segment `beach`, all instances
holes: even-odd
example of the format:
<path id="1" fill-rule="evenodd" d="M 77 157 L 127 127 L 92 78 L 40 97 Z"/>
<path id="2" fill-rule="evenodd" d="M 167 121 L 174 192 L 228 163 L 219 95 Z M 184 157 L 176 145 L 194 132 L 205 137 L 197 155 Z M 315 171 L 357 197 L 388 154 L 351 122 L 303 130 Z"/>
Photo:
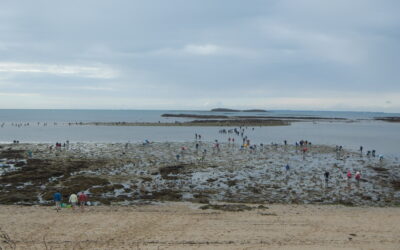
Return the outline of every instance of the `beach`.
<path id="1" fill-rule="evenodd" d="M 239 212 L 200 209 L 201 205 L 190 203 L 172 203 L 168 202 L 150 205 L 124 206 L 107 206 L 91 207 L 83 212 L 64 209 L 57 213 L 53 207 L 33 206 L 0 206 L 0 217 L 2 233 L 9 236 L 10 244 L 15 244 L 17 249 L 316 249 L 397 249 L 400 244 L 400 212 L 400 207 L 350 207 L 331 205 L 327 206 L 315 205 L 264 205 L 259 209 L 257 204 L 251 204 L 252 210 Z M 7 242 L 2 241 L 0 246 L 4 249 L 11 249 Z"/>
<path id="2" fill-rule="evenodd" d="M 373 250 L 400 249 L 400 75 L 397 67 L 400 63 L 400 1 L 317 1 L 313 0 L 219 1 L 58 1 L 43 0 L 39 1 L 0 1 L 0 122 L 0 250 L 33 249 L 183 249 L 274 249 L 295 250 L 364 249 Z"/>
<path id="3" fill-rule="evenodd" d="M 400 230 L 400 163 L 398 158 L 367 154 L 368 148 L 363 151 L 349 150 L 344 147 L 312 143 L 308 141 L 281 143 L 258 144 L 235 142 L 204 141 L 197 139 L 183 142 L 155 142 L 146 140 L 134 143 L 69 142 L 51 143 L 14 143 L 0 144 L 0 248 L 5 249 L 398 249 Z M 90 199 L 84 210 L 71 208 L 68 201 L 71 194 L 85 192 Z M 54 205 L 53 194 L 60 191 L 62 198 L 62 209 L 57 212 Z M 356 172 L 361 172 L 361 179 L 355 179 Z"/>

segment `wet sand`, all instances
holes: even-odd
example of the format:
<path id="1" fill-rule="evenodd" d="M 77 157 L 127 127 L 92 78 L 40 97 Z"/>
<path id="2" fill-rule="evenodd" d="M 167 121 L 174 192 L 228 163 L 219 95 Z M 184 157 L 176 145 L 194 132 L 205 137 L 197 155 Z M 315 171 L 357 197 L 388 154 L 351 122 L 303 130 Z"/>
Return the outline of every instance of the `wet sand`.
<path id="1" fill-rule="evenodd" d="M 319 249 L 400 249 L 400 207 L 385 208 L 308 205 L 263 205 L 269 208 L 259 209 L 253 204 L 254 210 L 241 212 L 230 212 L 215 210 L 199 210 L 200 205 L 189 203 L 160 203 L 156 205 L 126 206 L 108 206 L 90 207 L 84 213 L 65 209 L 57 213 L 53 207 L 33 206 L 0 206 L 0 216 L 2 235 L 8 234 L 11 244 L 15 244 L 18 249 Z M 0 246 L 7 249 L 7 243 L 2 240 Z"/>

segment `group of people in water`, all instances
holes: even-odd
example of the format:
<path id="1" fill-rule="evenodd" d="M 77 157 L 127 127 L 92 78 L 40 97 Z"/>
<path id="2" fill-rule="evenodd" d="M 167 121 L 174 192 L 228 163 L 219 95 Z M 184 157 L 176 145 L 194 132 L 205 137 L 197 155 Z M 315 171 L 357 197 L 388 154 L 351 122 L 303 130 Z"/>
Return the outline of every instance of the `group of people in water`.
<path id="1" fill-rule="evenodd" d="M 29 122 L 23 122 L 25 123 L 19 122 L 20 123 L 15 122 L 11 122 L 10 125 L 13 127 L 21 128 L 23 127 L 27 127 L 31 125 L 31 123 Z M 37 122 L 36 125 L 39 126 L 48 126 L 48 122 Z M 7 124 L 3 122 L 3 123 L 0 124 L 0 128 L 1 126 L 2 128 Z M 59 124 L 57 122 L 53 122 L 54 127 L 55 126 Z M 36 123 L 33 123 L 33 127 L 34 125 Z"/>

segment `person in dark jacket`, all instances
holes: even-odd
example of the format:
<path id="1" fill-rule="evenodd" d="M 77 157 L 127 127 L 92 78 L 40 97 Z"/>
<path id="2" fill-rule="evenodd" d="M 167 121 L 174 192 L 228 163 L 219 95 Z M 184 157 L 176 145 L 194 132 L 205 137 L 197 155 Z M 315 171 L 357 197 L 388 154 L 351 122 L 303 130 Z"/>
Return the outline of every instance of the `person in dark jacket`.
<path id="1" fill-rule="evenodd" d="M 55 194 L 54 192 L 53 199 L 54 200 L 57 212 L 61 209 L 61 205 L 62 197 L 61 193 L 58 190 Z"/>

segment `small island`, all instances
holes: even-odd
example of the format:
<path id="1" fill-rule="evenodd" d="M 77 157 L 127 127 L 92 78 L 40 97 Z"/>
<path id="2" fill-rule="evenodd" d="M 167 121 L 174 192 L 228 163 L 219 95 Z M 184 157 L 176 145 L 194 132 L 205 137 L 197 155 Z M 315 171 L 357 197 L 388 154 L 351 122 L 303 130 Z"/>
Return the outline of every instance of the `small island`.
<path id="1" fill-rule="evenodd" d="M 261 109 L 256 109 L 240 110 L 224 108 L 216 108 L 214 109 L 209 110 L 212 112 L 268 112 L 268 111 Z"/>
<path id="2" fill-rule="evenodd" d="M 223 108 L 216 108 L 214 109 L 209 110 L 212 112 L 240 112 L 240 110 L 231 109 Z"/>

